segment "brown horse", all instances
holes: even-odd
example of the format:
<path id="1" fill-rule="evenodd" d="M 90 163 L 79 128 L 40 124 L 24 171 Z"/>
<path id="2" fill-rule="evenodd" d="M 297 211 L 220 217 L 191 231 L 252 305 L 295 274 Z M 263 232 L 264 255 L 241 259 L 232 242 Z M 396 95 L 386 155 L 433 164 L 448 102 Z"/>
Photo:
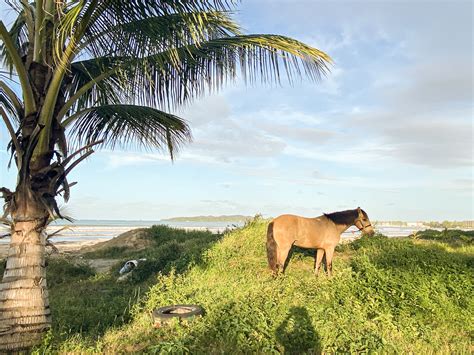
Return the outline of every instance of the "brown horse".
<path id="1" fill-rule="evenodd" d="M 275 276 L 278 272 L 279 268 L 284 272 L 286 259 L 290 250 L 293 245 L 304 248 L 309 248 L 316 249 L 315 256 L 314 273 L 318 274 L 323 255 L 325 255 L 325 264 L 328 275 L 332 276 L 332 260 L 335 247 L 339 243 L 341 234 L 351 226 L 354 225 L 365 234 L 373 235 L 374 231 L 371 224 L 367 213 L 359 207 L 356 209 L 337 212 L 327 214 L 314 218 L 306 218 L 293 215 L 282 215 L 276 218 L 269 224 L 267 234 L 267 254 L 269 266 Z"/>

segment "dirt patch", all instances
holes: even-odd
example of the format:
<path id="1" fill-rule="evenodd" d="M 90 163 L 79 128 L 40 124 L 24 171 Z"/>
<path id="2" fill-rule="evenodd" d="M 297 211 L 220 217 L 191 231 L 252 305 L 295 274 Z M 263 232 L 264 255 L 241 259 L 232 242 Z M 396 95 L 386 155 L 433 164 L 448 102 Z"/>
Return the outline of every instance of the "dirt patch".
<path id="1" fill-rule="evenodd" d="M 98 273 L 105 273 L 110 271 L 113 266 L 117 264 L 120 260 L 118 259 L 86 259 L 85 261 Z M 116 271 L 117 275 L 118 274 L 118 270 L 113 270 L 111 271 Z"/>
<path id="2" fill-rule="evenodd" d="M 139 228 L 123 233 L 116 237 L 107 241 L 94 244 L 82 247 L 79 251 L 80 255 L 81 254 L 100 251 L 116 247 L 125 247 L 134 250 L 140 250 L 145 249 L 150 246 L 151 242 L 149 238 L 147 238 L 149 232 L 147 228 Z"/>

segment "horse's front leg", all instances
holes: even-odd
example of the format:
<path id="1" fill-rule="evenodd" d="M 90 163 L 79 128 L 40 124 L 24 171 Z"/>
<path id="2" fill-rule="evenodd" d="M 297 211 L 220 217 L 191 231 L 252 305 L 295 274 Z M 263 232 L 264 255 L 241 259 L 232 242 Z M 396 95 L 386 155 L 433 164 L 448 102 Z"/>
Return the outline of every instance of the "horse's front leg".
<path id="1" fill-rule="evenodd" d="M 319 273 L 320 266 L 324 255 L 324 250 L 322 249 L 316 249 L 315 254 L 314 273 L 317 276 Z"/>

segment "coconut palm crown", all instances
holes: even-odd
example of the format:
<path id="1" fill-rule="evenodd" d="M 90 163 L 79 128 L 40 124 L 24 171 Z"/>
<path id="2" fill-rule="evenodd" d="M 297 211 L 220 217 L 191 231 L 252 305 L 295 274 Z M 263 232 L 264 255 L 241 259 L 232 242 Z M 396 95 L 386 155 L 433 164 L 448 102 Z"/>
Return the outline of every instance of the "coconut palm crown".
<path id="1" fill-rule="evenodd" d="M 8 149 L 11 154 L 11 165 L 17 168 L 17 180 L 14 192 L 4 187 L 0 190 L 5 201 L 3 223 L 9 225 L 11 239 L 7 262 L 0 288 L 0 351 L 25 349 L 37 344 L 51 323 L 45 272 L 45 248 L 49 241 L 45 229 L 51 219 L 62 218 L 56 199 L 59 195 L 67 202 L 73 182 L 68 181 L 69 172 L 98 148 L 134 145 L 168 150 L 172 160 L 179 146 L 190 140 L 191 135 L 186 120 L 169 113 L 203 94 L 217 90 L 240 74 L 249 82 L 279 83 L 282 74 L 291 81 L 295 76 L 316 79 L 327 73 L 330 59 L 325 53 L 288 37 L 263 34 L 245 35 L 232 19 L 235 1 L 217 0 L 35 0 L 11 0 L 7 2 L 18 15 L 9 29 L 0 21 L 1 57 L 4 69 L 0 82 L 0 113 L 10 137 Z"/>

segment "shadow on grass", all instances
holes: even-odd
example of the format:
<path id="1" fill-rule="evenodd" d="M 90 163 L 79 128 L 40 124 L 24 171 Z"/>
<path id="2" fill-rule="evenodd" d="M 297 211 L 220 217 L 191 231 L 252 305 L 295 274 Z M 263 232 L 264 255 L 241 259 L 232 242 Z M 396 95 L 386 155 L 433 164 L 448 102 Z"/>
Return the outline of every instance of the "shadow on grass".
<path id="1" fill-rule="evenodd" d="M 98 337 L 111 328 L 127 323 L 131 318 L 131 311 L 136 304 L 140 302 L 150 286 L 154 284 L 157 273 L 167 274 L 173 269 L 177 274 L 184 272 L 192 265 L 203 263 L 202 254 L 223 236 L 206 231 L 188 231 L 171 228 L 164 226 L 153 226 L 150 230 L 149 237 L 153 243 L 144 250 L 112 250 L 110 254 L 115 258 L 123 258 L 109 273 L 101 274 L 95 274 L 86 264 L 78 264 L 62 258 L 52 262 L 53 267 L 47 269 L 50 288 L 50 300 L 53 322 L 53 333 L 58 341 L 79 333 L 92 340 Z M 123 282 L 117 283 L 118 269 L 125 260 L 140 257 L 148 259 L 133 270 L 130 278 Z"/>
<path id="2" fill-rule="evenodd" d="M 305 307 L 292 307 L 290 310 L 288 315 L 276 330 L 275 335 L 277 340 L 284 348 L 284 354 L 299 354 L 304 353 L 321 354 L 321 340 L 318 334 L 312 324 L 311 319 Z"/>
<path id="3" fill-rule="evenodd" d="M 266 308 L 268 300 L 263 294 L 236 299 L 206 314 L 204 319 L 198 320 L 196 325 L 190 328 L 190 333 L 183 329 L 184 334 L 177 329 L 163 329 L 163 333 L 172 332 L 169 341 L 160 342 L 147 348 L 146 353 L 162 354 L 167 353 L 250 354 L 282 353 L 287 354 L 321 354 L 322 348 L 321 338 L 312 324 L 311 317 L 305 307 L 297 306 L 291 307 L 286 315 L 276 327 L 270 310 Z"/>

